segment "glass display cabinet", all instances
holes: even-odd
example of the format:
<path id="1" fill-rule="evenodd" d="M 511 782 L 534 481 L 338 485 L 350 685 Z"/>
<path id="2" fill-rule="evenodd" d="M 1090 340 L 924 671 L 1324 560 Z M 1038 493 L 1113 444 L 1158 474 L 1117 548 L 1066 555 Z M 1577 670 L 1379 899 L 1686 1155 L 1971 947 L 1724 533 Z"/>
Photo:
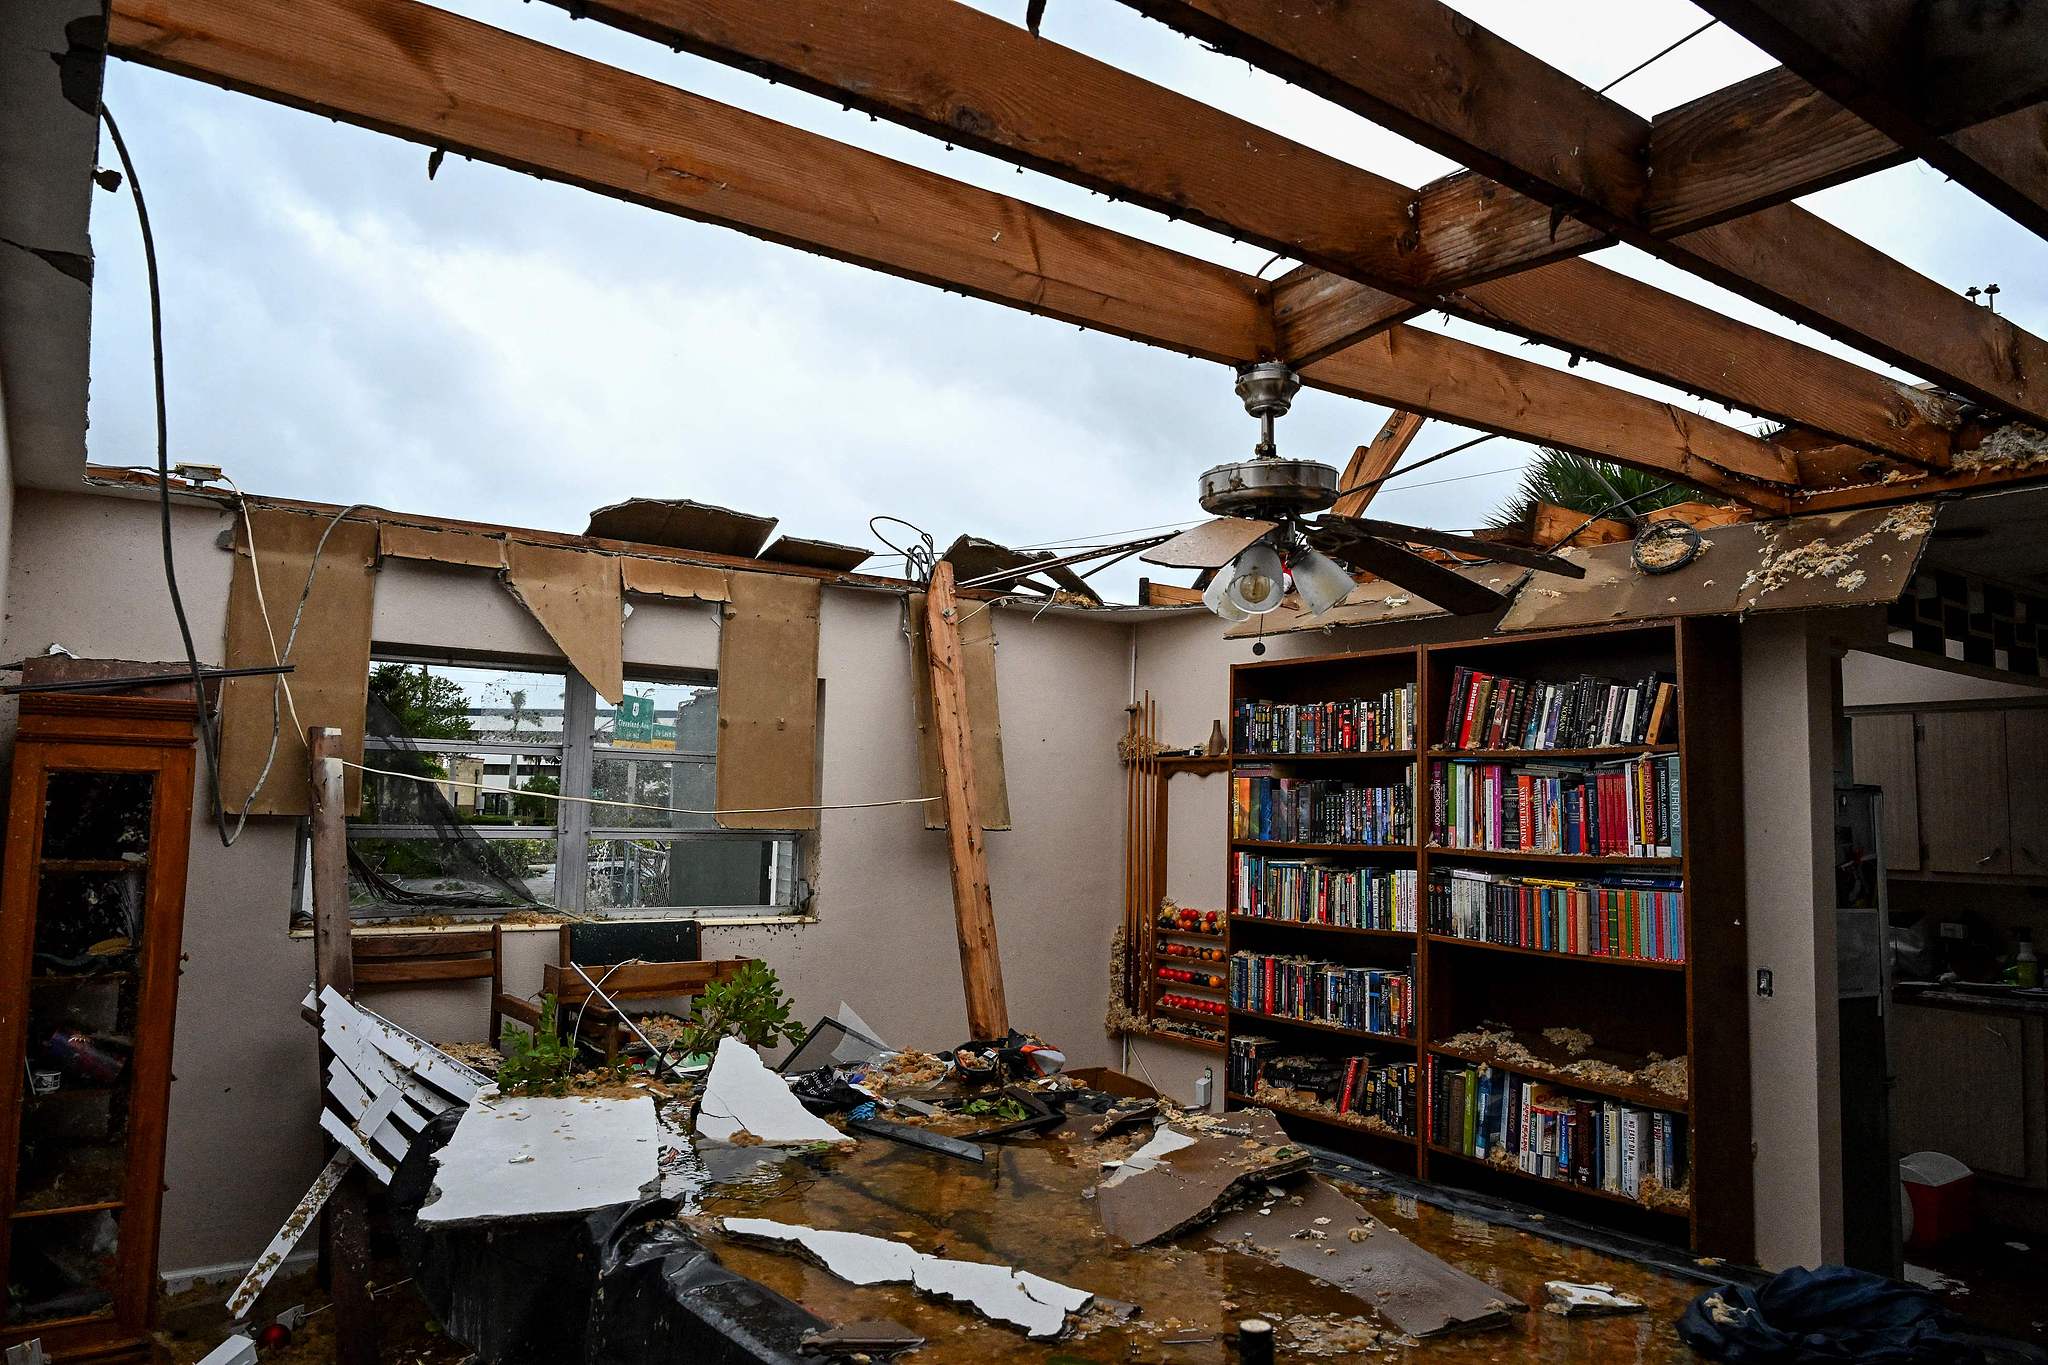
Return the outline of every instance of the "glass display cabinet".
<path id="1" fill-rule="evenodd" d="M 0 1083 L 0 1277 L 6 1287 L 0 1346 L 38 1337 L 55 1360 L 124 1361 L 150 1357 L 165 1130 L 193 784 L 193 704 L 190 699 L 25 694 L 12 771 L 0 905 L 0 1051 L 8 1061 Z"/>

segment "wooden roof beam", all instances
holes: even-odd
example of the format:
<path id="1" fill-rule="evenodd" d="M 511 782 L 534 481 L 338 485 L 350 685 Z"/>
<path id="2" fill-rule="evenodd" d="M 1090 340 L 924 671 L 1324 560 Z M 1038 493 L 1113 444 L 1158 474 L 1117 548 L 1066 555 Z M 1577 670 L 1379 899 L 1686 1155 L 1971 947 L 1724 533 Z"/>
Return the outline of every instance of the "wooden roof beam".
<path id="1" fill-rule="evenodd" d="M 942 138 L 1174 215 L 1313 263 L 1283 280 L 1273 296 L 1279 352 L 1305 366 L 1434 305 L 1783 421 L 1815 424 L 1833 436 L 1918 464 L 1944 465 L 1952 415 L 1883 376 L 1582 262 L 1531 272 L 1508 287 L 1448 297 L 1413 276 L 1437 252 L 1485 261 L 1516 269 L 1605 241 L 1604 236 L 1507 190 L 1455 216 L 1422 215 L 1450 226 L 1443 243 L 1415 233 L 1414 191 L 950 0 L 576 0 L 586 16 L 673 47 L 747 69 Z"/>
<path id="2" fill-rule="evenodd" d="M 1457 221 L 1570 214 L 1841 340 L 2013 414 L 2048 421 L 2048 344 L 2002 319 L 1988 325 L 1970 316 L 1985 311 L 1886 256 L 1866 249 L 1857 256 L 1860 280 L 1853 298 L 1814 287 L 1809 280 L 1742 264 L 1788 246 L 1805 263 L 1833 250 L 1844 237 L 1814 215 L 1786 203 L 1702 229 L 1649 228 L 1656 188 L 1648 174 L 1653 125 L 1434 0 L 1379 0 L 1370 6 L 1294 0 L 1123 0 L 1143 13 L 1375 120 L 1477 170 L 1424 188 L 1418 205 L 1421 239 L 1442 244 L 1458 241 Z M 1446 288 L 1503 268 L 1497 254 L 1464 259 L 1440 249 L 1426 263 Z M 1944 344 L 1952 333 L 1979 338 L 1988 328 L 1996 334 L 1992 346 Z M 1893 304 L 1879 318 L 1867 303 L 1882 298 Z M 1520 204 L 1503 195 L 1516 192 L 1533 202 Z"/>
<path id="3" fill-rule="evenodd" d="M 117 0 L 109 26 L 114 54 L 345 121 L 884 271 L 1218 361 L 1241 362 L 1273 353 L 1264 281 L 829 140 L 408 0 L 303 0 L 282 11 L 270 0 Z M 1679 476 L 1765 510 L 1783 510 L 1796 477 L 1789 454 L 1770 442 L 1618 389 L 1405 326 L 1311 369 L 1308 382 L 1339 392 Z"/>

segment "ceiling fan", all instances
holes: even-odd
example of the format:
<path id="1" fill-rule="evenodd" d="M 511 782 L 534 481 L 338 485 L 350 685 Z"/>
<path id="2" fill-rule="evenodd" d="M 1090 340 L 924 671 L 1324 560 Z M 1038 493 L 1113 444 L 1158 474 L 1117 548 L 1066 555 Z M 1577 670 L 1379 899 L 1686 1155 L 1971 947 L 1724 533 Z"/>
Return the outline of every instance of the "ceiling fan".
<path id="1" fill-rule="evenodd" d="M 1281 607 L 1290 583 L 1311 615 L 1319 615 L 1342 603 L 1356 587 L 1356 572 L 1374 574 L 1455 615 L 1491 612 L 1506 606 L 1508 598 L 1440 561 L 1417 554 L 1408 546 L 1421 545 L 1571 577 L 1584 577 L 1584 568 L 1556 556 L 1438 530 L 1328 512 L 1341 496 L 1357 489 L 1340 489 L 1337 470 L 1319 461 L 1280 458 L 1274 438 L 1275 419 L 1286 414 L 1302 381 L 1288 365 L 1264 361 L 1240 368 L 1235 388 L 1248 413 L 1261 422 L 1261 438 L 1251 459 L 1219 464 L 1200 475 L 1200 504 L 1217 519 L 1166 539 L 1138 556 L 1155 565 L 1214 571 L 1203 598 L 1209 609 L 1230 622 L 1242 621 Z"/>

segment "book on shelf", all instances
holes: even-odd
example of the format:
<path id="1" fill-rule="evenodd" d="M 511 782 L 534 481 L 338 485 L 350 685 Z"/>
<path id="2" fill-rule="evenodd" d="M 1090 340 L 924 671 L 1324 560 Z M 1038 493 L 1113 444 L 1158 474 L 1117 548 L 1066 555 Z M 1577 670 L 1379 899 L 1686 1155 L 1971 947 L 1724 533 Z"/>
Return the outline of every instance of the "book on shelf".
<path id="1" fill-rule="evenodd" d="M 1364 752 L 1412 749 L 1415 745 L 1415 685 L 1409 682 L 1374 697 L 1297 703 L 1242 699 L 1233 705 L 1233 753 L 1271 755 Z"/>
<path id="2" fill-rule="evenodd" d="M 1456 1153 L 1507 1166 L 1540 1178 L 1592 1188 L 1640 1201 L 1654 1189 L 1683 1192 L 1687 1183 L 1685 1120 L 1680 1115 L 1570 1091 L 1564 1087 L 1526 1079 L 1494 1067 L 1465 1065 L 1432 1055 L 1429 1059 L 1429 1140 Z"/>
<path id="3" fill-rule="evenodd" d="M 1411 1036 L 1415 997 L 1412 971 L 1362 967 L 1303 956 L 1252 953 L 1235 952 L 1230 960 L 1229 999 L 1232 1008 L 1278 1018 L 1324 1024 L 1390 1036 Z"/>
<path id="4" fill-rule="evenodd" d="M 1439 760 L 1431 763 L 1431 842 L 1445 848 L 1619 857 L 1674 857 L 1682 855 L 1682 787 L 1679 755 L 1659 754 L 1596 763 L 1546 762 L 1507 763 L 1481 760 Z"/>
<path id="5" fill-rule="evenodd" d="M 1414 869 L 1365 867 L 1298 858 L 1279 858 L 1236 850 L 1230 856 L 1234 912 L 1242 916 L 1299 923 L 1412 932 L 1416 929 L 1417 875 Z"/>
<path id="6" fill-rule="evenodd" d="M 1373 786 L 1337 780 L 1278 778 L 1265 773 L 1241 773 L 1233 777 L 1231 794 L 1232 838 L 1250 841 L 1373 845 L 1413 843 L 1413 793 L 1410 785 Z"/>
<path id="7" fill-rule="evenodd" d="M 1678 963 L 1685 961 L 1686 939 L 1683 882 L 1675 876 L 1612 875 L 1586 880 L 1549 879 L 1460 868 L 1435 870 L 1431 873 L 1428 903 L 1429 932 L 1450 937 L 1565 954 Z"/>
<path id="8" fill-rule="evenodd" d="M 1231 1072 L 1248 1083 L 1236 1091 L 1256 1098 L 1262 1087 L 1287 1093 L 1287 1099 L 1300 1106 L 1325 1108 L 1338 1118 L 1354 1117 L 1369 1120 L 1401 1136 L 1415 1136 L 1417 1064 L 1413 1061 L 1389 1063 L 1368 1054 L 1341 1056 L 1276 1052 L 1270 1046 L 1246 1063 L 1244 1070 Z"/>
<path id="9" fill-rule="evenodd" d="M 1676 687 L 1668 675 L 1653 672 L 1632 683 L 1585 675 L 1569 681 L 1554 682 L 1498 675 L 1459 665 L 1453 671 L 1444 725 L 1447 749 L 1567 749 L 1664 743 L 1676 717 Z"/>

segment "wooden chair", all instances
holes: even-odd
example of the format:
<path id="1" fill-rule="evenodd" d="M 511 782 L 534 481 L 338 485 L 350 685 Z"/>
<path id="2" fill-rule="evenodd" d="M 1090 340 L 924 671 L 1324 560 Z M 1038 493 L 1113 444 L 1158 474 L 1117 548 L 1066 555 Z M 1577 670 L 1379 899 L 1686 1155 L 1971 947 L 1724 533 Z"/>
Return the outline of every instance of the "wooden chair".
<path id="1" fill-rule="evenodd" d="M 360 934 L 353 935 L 354 981 L 357 986 L 391 986 L 491 979 L 495 994 L 501 982 L 501 963 L 493 930 L 476 930 L 415 934 Z"/>
<path id="2" fill-rule="evenodd" d="M 581 966 L 612 1000 L 656 1000 L 696 994 L 712 982 L 732 976 L 747 959 L 712 962 L 701 961 L 701 930 L 695 921 L 606 921 L 563 924 L 559 930 L 556 963 L 544 965 L 542 995 L 553 994 L 558 1002 L 558 1027 L 566 1029 L 581 1020 L 581 1035 L 603 1047 L 609 1064 L 632 1035 L 616 1013 L 593 995 L 575 966 Z M 491 1042 L 499 1047 L 506 1017 L 537 1030 L 541 1012 L 534 1002 L 503 989 L 503 929 L 495 924 L 489 932 L 495 969 L 491 1009 Z"/>
<path id="3" fill-rule="evenodd" d="M 592 991 L 593 982 L 612 1002 L 645 1001 L 696 995 L 712 983 L 730 978 L 753 959 L 742 958 L 716 961 L 646 962 L 585 966 L 580 974 L 572 965 L 548 964 L 543 968 L 543 992 L 556 996 L 560 1018 L 574 1013 L 582 1022 L 582 1033 L 604 1047 L 607 1065 L 614 1061 L 620 1048 L 633 1036 L 618 1014 Z"/>

